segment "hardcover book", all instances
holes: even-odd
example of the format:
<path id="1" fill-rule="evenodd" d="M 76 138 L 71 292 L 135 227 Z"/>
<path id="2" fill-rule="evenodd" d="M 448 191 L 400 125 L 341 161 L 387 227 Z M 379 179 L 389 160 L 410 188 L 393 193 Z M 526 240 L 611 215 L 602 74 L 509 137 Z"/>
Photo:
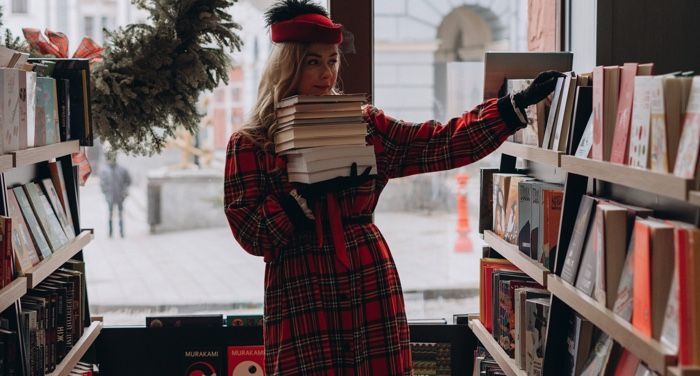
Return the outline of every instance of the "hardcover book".
<path id="1" fill-rule="evenodd" d="M 689 97 L 678 150 L 678 154 L 674 170 L 675 175 L 683 178 L 692 179 L 697 177 L 698 161 L 698 154 L 700 151 L 700 80 L 697 76 L 693 78 L 691 92 Z"/>
<path id="2" fill-rule="evenodd" d="M 7 191 L 9 200 L 13 197 L 15 198 L 26 221 L 35 246 L 38 252 L 37 253 L 42 260 L 52 254 L 52 251 L 46 239 L 40 224 L 38 222 L 28 198 L 22 186 L 18 186 Z"/>
<path id="3" fill-rule="evenodd" d="M 650 152 L 649 152 L 651 137 L 651 94 L 653 81 L 653 77 L 647 76 L 642 76 L 635 79 L 633 109 L 629 139 L 629 146 L 628 151 L 629 157 L 627 164 L 631 166 L 646 169 L 649 167 Z"/>
<path id="4" fill-rule="evenodd" d="M 68 238 L 65 233 L 52 209 L 51 205 L 46 197 L 41 191 L 37 184 L 30 182 L 24 186 L 25 192 L 40 224 L 52 251 L 56 251 L 68 243 Z"/>
<path id="5" fill-rule="evenodd" d="M 0 68 L 0 128 L 1 132 L 0 143 L 0 153 L 7 153 L 18 150 L 20 145 L 20 92 L 19 88 L 21 71 L 17 69 Z"/>
<path id="6" fill-rule="evenodd" d="M 567 250 L 564 264 L 561 275 L 562 279 L 572 285 L 575 283 L 579 270 L 579 266 L 587 235 L 590 222 L 593 216 L 596 200 L 589 196 L 583 196 L 580 203 L 577 216 L 569 246 Z"/>
<path id="7" fill-rule="evenodd" d="M 233 376 L 265 376 L 264 367 L 265 363 L 264 359 L 265 353 L 264 346 L 260 345 L 256 345 L 252 346 L 227 346 L 227 363 L 228 375 Z"/>
<path id="8" fill-rule="evenodd" d="M 222 374 L 221 359 L 221 352 L 218 348 L 204 347 L 196 347 L 194 348 L 187 348 L 183 350 L 183 370 L 185 376 L 216 376 Z"/>

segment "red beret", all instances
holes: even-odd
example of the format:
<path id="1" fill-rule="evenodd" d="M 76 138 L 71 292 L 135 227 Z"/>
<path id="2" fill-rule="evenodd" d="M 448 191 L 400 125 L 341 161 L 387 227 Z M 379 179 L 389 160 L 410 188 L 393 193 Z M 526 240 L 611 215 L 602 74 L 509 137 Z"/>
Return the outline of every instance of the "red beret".
<path id="1" fill-rule="evenodd" d="M 327 17 L 320 14 L 312 13 L 297 16 L 289 20 L 277 22 L 271 25 L 271 33 L 272 41 L 276 43 L 285 42 L 318 43 L 340 44 L 342 41 L 342 25 L 334 23 Z"/>

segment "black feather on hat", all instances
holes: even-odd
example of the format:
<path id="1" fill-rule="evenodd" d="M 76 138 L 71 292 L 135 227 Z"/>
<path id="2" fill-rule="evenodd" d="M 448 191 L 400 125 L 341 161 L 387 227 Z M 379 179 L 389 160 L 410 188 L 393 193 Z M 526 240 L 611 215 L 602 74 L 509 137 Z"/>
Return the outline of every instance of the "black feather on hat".
<path id="1" fill-rule="evenodd" d="M 319 14 L 329 18 L 329 16 L 325 9 L 309 0 L 281 0 L 276 3 L 265 12 L 265 19 L 268 26 L 270 26 L 275 23 L 292 19 L 300 15 L 307 14 Z"/>

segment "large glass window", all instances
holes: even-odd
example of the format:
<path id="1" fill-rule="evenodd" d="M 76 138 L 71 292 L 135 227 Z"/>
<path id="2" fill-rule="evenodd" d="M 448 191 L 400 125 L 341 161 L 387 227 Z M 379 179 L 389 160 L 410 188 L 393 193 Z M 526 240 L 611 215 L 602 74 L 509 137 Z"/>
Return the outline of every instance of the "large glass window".
<path id="1" fill-rule="evenodd" d="M 17 14 L 27 14 L 28 12 L 28 0 L 12 0 L 12 13 Z"/>
<path id="2" fill-rule="evenodd" d="M 486 51 L 526 51 L 527 9 L 524 2 L 494 1 L 482 6 L 480 2 L 462 1 L 395 0 L 374 2 L 374 104 L 390 116 L 412 122 L 420 122 L 433 119 L 444 122 L 472 108 L 483 100 L 483 58 Z M 478 236 L 479 167 L 498 165 L 497 155 L 493 155 L 480 162 L 455 170 L 421 175 L 392 180 L 384 191 L 376 213 L 377 224 L 387 239 L 401 276 L 409 319 L 436 318 L 450 318 L 454 313 L 478 312 L 479 260 L 483 243 Z"/>

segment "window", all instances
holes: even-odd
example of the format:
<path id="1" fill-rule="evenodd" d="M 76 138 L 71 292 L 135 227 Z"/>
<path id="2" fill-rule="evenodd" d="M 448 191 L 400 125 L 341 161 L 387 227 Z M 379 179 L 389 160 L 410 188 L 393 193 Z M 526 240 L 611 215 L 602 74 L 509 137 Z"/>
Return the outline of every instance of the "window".
<path id="1" fill-rule="evenodd" d="M 84 19 L 83 23 L 84 35 L 89 37 L 93 37 L 93 39 L 95 35 L 94 30 L 94 17 L 92 16 L 85 16 Z"/>
<path id="2" fill-rule="evenodd" d="M 12 13 L 17 14 L 27 14 L 28 12 L 28 0 L 12 0 Z"/>
<path id="3" fill-rule="evenodd" d="M 436 2 L 425 0 L 374 1 L 374 104 L 390 116 L 412 122 L 434 119 L 444 123 L 483 101 L 483 56 L 486 51 L 503 50 L 526 51 L 527 7 L 518 2 L 499 0 L 485 4 L 474 2 Z M 498 165 L 495 155 L 486 160 L 459 169 L 392 180 L 385 189 L 379 202 L 375 218 L 391 249 L 402 281 L 408 319 L 449 318 L 455 313 L 478 312 L 479 260 L 483 243 L 478 236 L 479 167 Z"/>

